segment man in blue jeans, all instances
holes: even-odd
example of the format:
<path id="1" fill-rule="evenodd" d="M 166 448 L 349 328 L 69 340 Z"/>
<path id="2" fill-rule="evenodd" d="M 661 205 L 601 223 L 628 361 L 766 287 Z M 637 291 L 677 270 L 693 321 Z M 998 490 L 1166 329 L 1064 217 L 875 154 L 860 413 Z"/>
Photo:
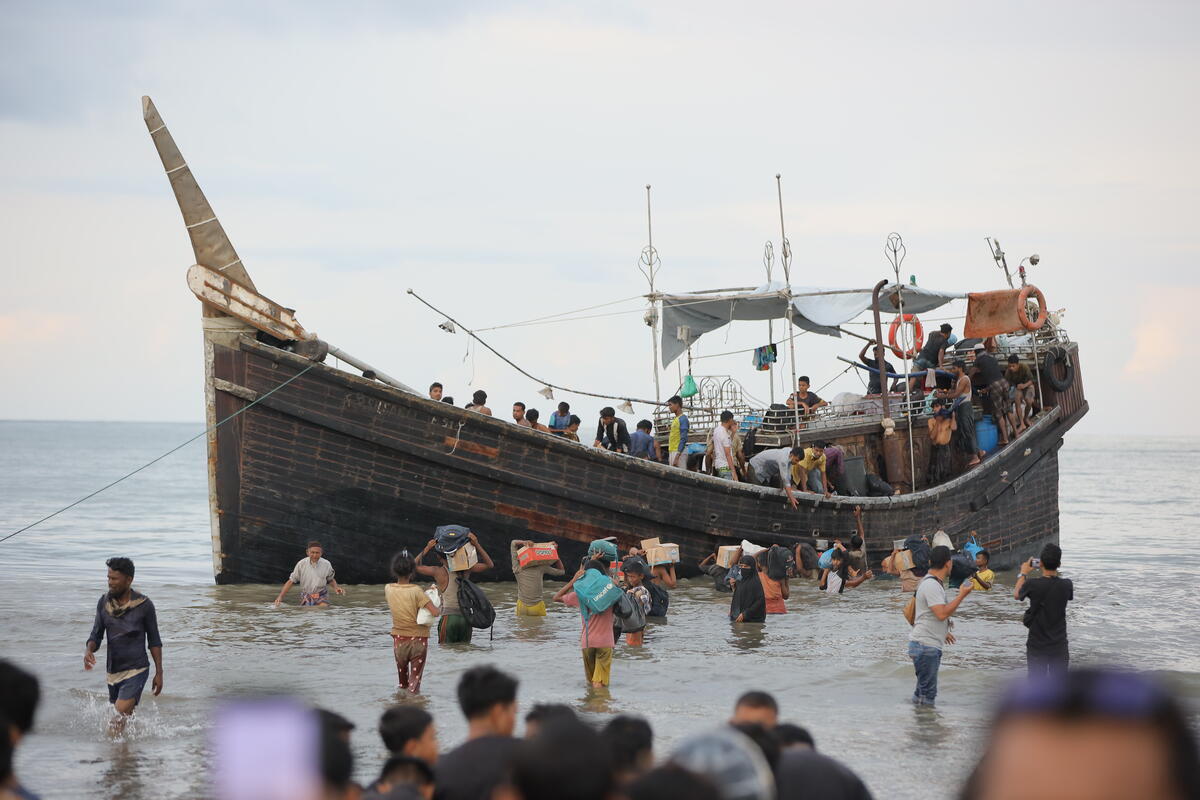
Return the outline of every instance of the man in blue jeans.
<path id="1" fill-rule="evenodd" d="M 917 683 L 912 699 L 915 705 L 934 705 L 937 693 L 937 679 L 944 645 L 956 642 L 950 631 L 951 618 L 974 585 L 972 581 L 964 582 L 953 601 L 948 602 L 944 583 L 951 569 L 951 551 L 945 545 L 932 548 L 927 575 L 919 583 L 915 593 L 915 611 L 913 628 L 908 646 L 908 652 L 913 661 Z"/>

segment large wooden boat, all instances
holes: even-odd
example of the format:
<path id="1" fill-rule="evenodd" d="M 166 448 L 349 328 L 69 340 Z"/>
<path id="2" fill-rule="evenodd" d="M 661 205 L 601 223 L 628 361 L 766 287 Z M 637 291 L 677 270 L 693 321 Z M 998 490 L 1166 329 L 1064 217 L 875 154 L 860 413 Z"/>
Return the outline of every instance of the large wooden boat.
<path id="1" fill-rule="evenodd" d="M 557 540 L 566 561 L 577 563 L 591 539 L 614 536 L 622 547 L 652 536 L 680 544 L 684 574 L 717 546 L 747 539 L 764 545 L 847 535 L 854 529 L 853 506 L 863 506 L 870 558 L 876 564 L 897 538 L 943 529 L 959 544 L 973 531 L 993 553 L 993 566 L 1006 569 L 1059 536 L 1058 455 L 1065 434 L 1087 411 L 1076 344 L 1051 325 L 1031 338 L 1032 353 L 1021 354 L 1060 388 L 1043 381 L 1041 410 L 1028 430 L 985 462 L 938 486 L 922 487 L 920 475 L 929 456 L 924 417 L 917 405 L 894 398 L 890 417 L 871 407 L 846 415 L 827 414 L 772 431 L 761 425 L 761 442 L 781 447 L 818 438 L 836 442 L 869 473 L 885 468 L 903 493 L 885 497 L 845 497 L 800 493 L 798 510 L 790 507 L 779 489 L 735 483 L 596 448 L 429 399 L 380 371 L 304 332 L 292 312 L 260 295 L 149 98 L 143 98 L 144 117 L 184 217 L 197 262 L 188 272 L 189 285 L 202 302 L 210 512 L 214 575 L 217 583 L 276 582 L 311 538 L 321 540 L 345 583 L 383 583 L 392 553 L 421 548 L 439 524 L 458 523 L 474 529 L 498 566 L 483 578 L 510 579 L 507 554 L 510 539 Z M 694 426 L 721 410 L 702 392 L 693 403 Z M 753 427 L 763 412 L 736 408 L 744 427 Z M 355 373 L 323 363 L 331 351 Z M 1035 359 L 1053 347 L 1049 366 Z M 896 442 L 902 442 L 904 458 L 895 458 Z"/>

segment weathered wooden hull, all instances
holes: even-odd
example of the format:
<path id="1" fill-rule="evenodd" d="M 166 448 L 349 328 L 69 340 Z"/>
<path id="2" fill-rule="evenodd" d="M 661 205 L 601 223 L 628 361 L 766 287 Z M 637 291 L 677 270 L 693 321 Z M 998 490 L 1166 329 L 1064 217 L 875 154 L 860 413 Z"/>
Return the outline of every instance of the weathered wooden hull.
<path id="1" fill-rule="evenodd" d="M 940 487 L 899 497 L 828 499 L 803 494 L 800 510 L 788 508 L 781 491 L 733 483 L 591 448 L 396 390 L 323 365 L 316 367 L 219 428 L 210 440 L 215 576 L 218 583 L 277 582 L 284 579 L 310 539 L 320 540 L 344 583 L 376 583 L 388 580 L 388 564 L 395 551 L 421 549 L 439 524 L 458 523 L 474 529 L 498 567 L 480 578 L 510 579 L 508 544 L 512 539 L 557 540 L 566 563 L 578 563 L 591 539 L 615 535 L 622 546 L 650 536 L 680 544 L 684 565 L 693 565 L 720 544 L 747 539 L 763 543 L 852 534 L 852 505 L 862 504 L 871 560 L 887 555 L 893 539 L 944 528 L 958 542 L 974 529 L 992 551 L 994 567 L 1008 568 L 1058 536 L 1058 452 L 1064 432 L 1087 410 L 1081 389 L 1076 407 L 1057 407 L 1011 447 L 974 470 Z M 213 418 L 224 419 L 310 365 L 308 360 L 239 335 L 211 345 L 209 371 Z"/>

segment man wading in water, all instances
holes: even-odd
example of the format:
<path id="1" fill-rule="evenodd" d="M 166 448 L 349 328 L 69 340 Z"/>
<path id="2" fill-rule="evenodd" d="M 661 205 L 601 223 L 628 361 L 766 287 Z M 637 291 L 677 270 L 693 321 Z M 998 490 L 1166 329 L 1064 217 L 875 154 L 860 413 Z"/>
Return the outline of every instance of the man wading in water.
<path id="1" fill-rule="evenodd" d="M 334 570 L 330 562 L 322 557 L 323 549 L 318 541 L 309 541 L 306 551 L 306 558 L 300 560 L 283 586 L 274 604 L 277 608 L 291 587 L 298 584 L 300 588 L 302 606 L 328 606 L 328 587 L 332 586 L 336 594 L 344 596 L 345 590 L 339 586 L 334 578 Z"/>
<path id="2" fill-rule="evenodd" d="M 94 625 L 86 643 L 84 669 L 91 670 L 96 664 L 95 654 L 106 634 L 108 638 L 106 668 L 109 699 L 120 716 L 113 720 L 111 729 L 115 734 L 120 732 L 139 701 L 149 675 L 149 662 L 146 651 L 147 645 L 156 667 L 151 689 L 156 697 L 163 689 L 162 647 L 154 605 L 146 596 L 132 590 L 134 564 L 129 558 L 117 557 L 108 560 L 108 592 L 98 600 Z"/>

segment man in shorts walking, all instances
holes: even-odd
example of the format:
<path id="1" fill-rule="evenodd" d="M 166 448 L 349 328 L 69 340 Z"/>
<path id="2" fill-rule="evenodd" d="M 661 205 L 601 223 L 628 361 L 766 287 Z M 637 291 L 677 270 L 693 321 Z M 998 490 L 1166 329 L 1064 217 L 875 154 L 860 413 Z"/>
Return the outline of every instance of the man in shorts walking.
<path id="1" fill-rule="evenodd" d="M 108 592 L 98 600 L 93 628 L 87 640 L 84 658 L 84 670 L 91 670 L 96 664 L 95 654 L 106 634 L 108 638 L 106 668 L 109 699 L 121 716 L 114 720 L 114 728 L 119 730 L 138 704 L 149 675 L 147 647 L 156 667 L 151 689 L 156 697 L 163 689 L 162 643 L 159 633 L 155 608 L 150 598 L 133 590 L 134 564 L 129 558 L 116 557 L 108 560 Z"/>

